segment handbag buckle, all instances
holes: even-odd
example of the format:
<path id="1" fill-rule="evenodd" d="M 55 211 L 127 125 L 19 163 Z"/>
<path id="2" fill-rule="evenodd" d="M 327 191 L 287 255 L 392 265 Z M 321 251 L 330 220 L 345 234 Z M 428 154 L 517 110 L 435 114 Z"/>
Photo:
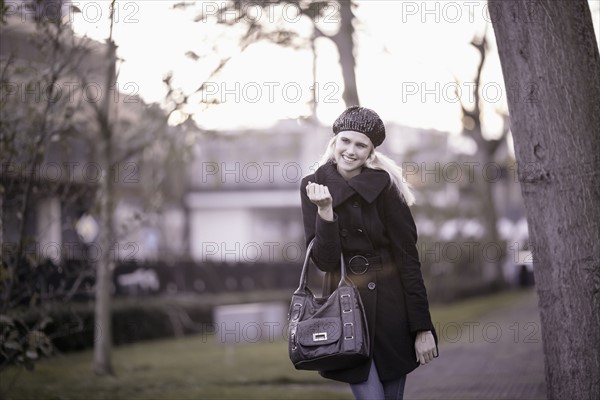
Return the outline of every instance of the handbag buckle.
<path id="1" fill-rule="evenodd" d="M 349 329 L 348 329 L 350 333 L 349 334 L 345 334 L 344 337 L 345 340 L 349 340 L 354 339 L 353 330 L 353 323 L 344 323 L 344 331 L 346 331 L 346 327 L 349 327 Z"/>
<path id="2" fill-rule="evenodd" d="M 369 265 L 369 262 L 367 258 L 361 255 L 356 255 L 352 257 L 351 257 L 348 262 L 348 266 L 351 272 L 356 275 L 362 275 L 366 273 L 368 269 Z M 358 261 L 363 261 L 359 264 Z M 363 267 L 359 269 L 356 269 L 360 267 Z M 353 264 L 354 261 L 354 266 Z"/>
<path id="3" fill-rule="evenodd" d="M 341 294 L 340 298 L 341 302 L 342 313 L 348 313 L 353 311 L 352 308 L 351 303 L 350 294 L 344 293 L 345 294 Z"/>
<path id="4" fill-rule="evenodd" d="M 316 333 L 313 333 L 313 341 L 315 342 L 319 341 L 323 341 L 327 340 L 327 332 L 320 332 Z"/>

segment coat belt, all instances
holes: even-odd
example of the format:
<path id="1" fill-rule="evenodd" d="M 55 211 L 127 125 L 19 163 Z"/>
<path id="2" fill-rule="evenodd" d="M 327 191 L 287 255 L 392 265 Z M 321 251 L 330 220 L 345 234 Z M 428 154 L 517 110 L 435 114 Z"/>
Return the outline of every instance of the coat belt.
<path id="1" fill-rule="evenodd" d="M 351 256 L 346 257 L 345 262 L 346 260 L 347 273 L 357 275 L 362 275 L 370 271 L 379 270 L 383 269 L 383 264 L 389 260 L 387 252 L 383 252 L 382 254 L 378 255 L 370 255 L 368 256 L 359 254 L 355 254 Z"/>

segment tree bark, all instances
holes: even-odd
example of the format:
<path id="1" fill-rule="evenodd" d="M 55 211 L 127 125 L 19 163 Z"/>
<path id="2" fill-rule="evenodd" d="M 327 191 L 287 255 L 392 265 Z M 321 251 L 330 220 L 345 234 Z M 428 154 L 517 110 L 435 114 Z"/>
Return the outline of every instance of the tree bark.
<path id="1" fill-rule="evenodd" d="M 600 392 L 600 244 L 598 233 L 600 229 L 600 113 L 598 107 L 600 96 L 600 58 L 588 3 L 584 0 L 555 1 L 541 0 L 537 2 L 490 0 L 489 9 L 494 28 L 506 86 L 520 182 L 526 210 L 534 257 L 535 278 L 541 317 L 548 399 L 597 399 Z"/>

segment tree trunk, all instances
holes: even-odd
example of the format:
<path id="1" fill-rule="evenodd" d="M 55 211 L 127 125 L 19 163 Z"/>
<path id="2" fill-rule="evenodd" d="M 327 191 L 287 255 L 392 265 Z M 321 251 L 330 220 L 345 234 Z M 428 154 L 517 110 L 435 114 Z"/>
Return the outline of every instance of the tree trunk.
<path id="1" fill-rule="evenodd" d="M 493 165 L 494 160 L 493 153 L 488 150 L 487 146 L 480 146 L 478 157 L 479 163 L 474 183 L 480 196 L 481 214 L 481 219 L 485 229 L 483 248 L 487 249 L 481 253 L 483 254 L 481 275 L 484 285 L 490 283 L 490 275 L 494 274 L 492 280 L 497 288 L 503 288 L 505 284 L 502 268 L 505 250 L 498 234 L 498 215 L 492 186 L 500 183 L 494 183 L 496 170 L 492 168 L 486 170 L 486 166 Z"/>
<path id="2" fill-rule="evenodd" d="M 353 22 L 355 17 L 352 11 L 352 1 L 346 0 L 339 1 L 340 7 L 340 28 L 338 33 L 331 38 L 335 44 L 339 53 L 344 85 L 343 99 L 347 107 L 353 105 L 359 105 L 359 102 L 357 90 L 355 69 L 356 65 L 354 54 L 354 41 L 353 37 L 354 31 Z"/>
<path id="3" fill-rule="evenodd" d="M 110 90 L 114 87 L 116 78 L 116 46 L 110 38 L 107 42 L 107 57 L 108 63 L 105 96 L 102 110 L 99 116 L 99 127 L 101 138 L 100 158 L 102 175 L 100 191 L 100 232 L 99 245 L 101 253 L 96 268 L 95 307 L 95 319 L 94 370 L 97 375 L 113 375 L 111 360 L 112 338 L 111 309 L 111 295 L 112 273 L 114 269 L 114 258 L 118 253 L 118 244 L 113 244 L 114 238 L 113 218 L 114 210 L 114 186 L 112 170 L 112 126 L 110 120 Z"/>
<path id="4" fill-rule="evenodd" d="M 100 192 L 100 232 L 99 245 L 101 253 L 96 266 L 95 313 L 94 372 L 98 375 L 113 375 L 113 370 L 111 361 L 112 339 L 111 308 L 111 291 L 112 271 L 114 268 L 114 261 L 111 257 L 115 255 L 111 246 L 112 236 L 110 233 L 112 225 L 112 200 L 109 193 L 112 178 L 107 170 L 103 170 L 106 171 L 102 180 L 102 186 Z M 111 165 L 109 164 L 103 163 L 103 165 Z M 114 252 L 118 251 L 115 247 Z"/>
<path id="5" fill-rule="evenodd" d="M 598 107 L 600 96 L 600 58 L 588 3 L 584 0 L 555 1 L 541 0 L 537 2 L 490 0 L 489 9 L 493 23 L 507 91 L 520 182 L 528 219 L 530 238 L 534 254 L 535 279 L 539 300 L 545 358 L 547 391 L 549 399 L 597 399 L 600 392 L 600 245 L 599 237 L 600 225 L 600 113 Z"/>
<path id="6" fill-rule="evenodd" d="M 498 230 L 498 215 L 496 209 L 496 204 L 493 192 L 493 182 L 494 176 L 489 177 L 486 167 L 492 164 L 500 143 L 506 140 L 506 135 L 508 131 L 508 123 L 504 126 L 500 139 L 491 141 L 486 139 L 483 134 L 481 100 L 480 89 L 482 85 L 482 72 L 487 56 L 488 47 L 487 42 L 487 26 L 481 38 L 474 37 L 471 44 L 480 54 L 480 59 L 475 77 L 475 83 L 471 95 L 474 100 L 473 110 L 468 110 L 461 100 L 460 104 L 463 116 L 463 135 L 474 140 L 477 146 L 477 155 L 479 164 L 475 176 L 475 184 L 480 196 L 482 209 L 480 213 L 485 229 L 484 246 L 500 245 Z M 480 273 L 481 282 L 488 285 L 491 273 L 496 287 L 501 288 L 505 286 L 505 282 L 502 269 L 505 250 L 501 249 L 499 254 L 484 252 Z M 464 123 L 471 120 L 472 128 Z"/>

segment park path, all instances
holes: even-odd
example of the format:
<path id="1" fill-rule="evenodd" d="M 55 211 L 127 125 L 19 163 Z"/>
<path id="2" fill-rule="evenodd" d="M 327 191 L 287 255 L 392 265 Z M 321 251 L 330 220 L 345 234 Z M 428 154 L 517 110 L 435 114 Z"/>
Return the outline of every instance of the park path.
<path id="1" fill-rule="evenodd" d="M 431 363 L 420 367 L 408 375 L 404 396 L 405 400 L 488 399 L 507 399 L 514 400 L 546 399 L 546 391 L 540 323 L 535 290 L 531 288 L 525 296 L 512 306 L 493 311 L 470 324 L 448 324 L 438 328 L 447 341 L 440 346 L 440 356 Z"/>

